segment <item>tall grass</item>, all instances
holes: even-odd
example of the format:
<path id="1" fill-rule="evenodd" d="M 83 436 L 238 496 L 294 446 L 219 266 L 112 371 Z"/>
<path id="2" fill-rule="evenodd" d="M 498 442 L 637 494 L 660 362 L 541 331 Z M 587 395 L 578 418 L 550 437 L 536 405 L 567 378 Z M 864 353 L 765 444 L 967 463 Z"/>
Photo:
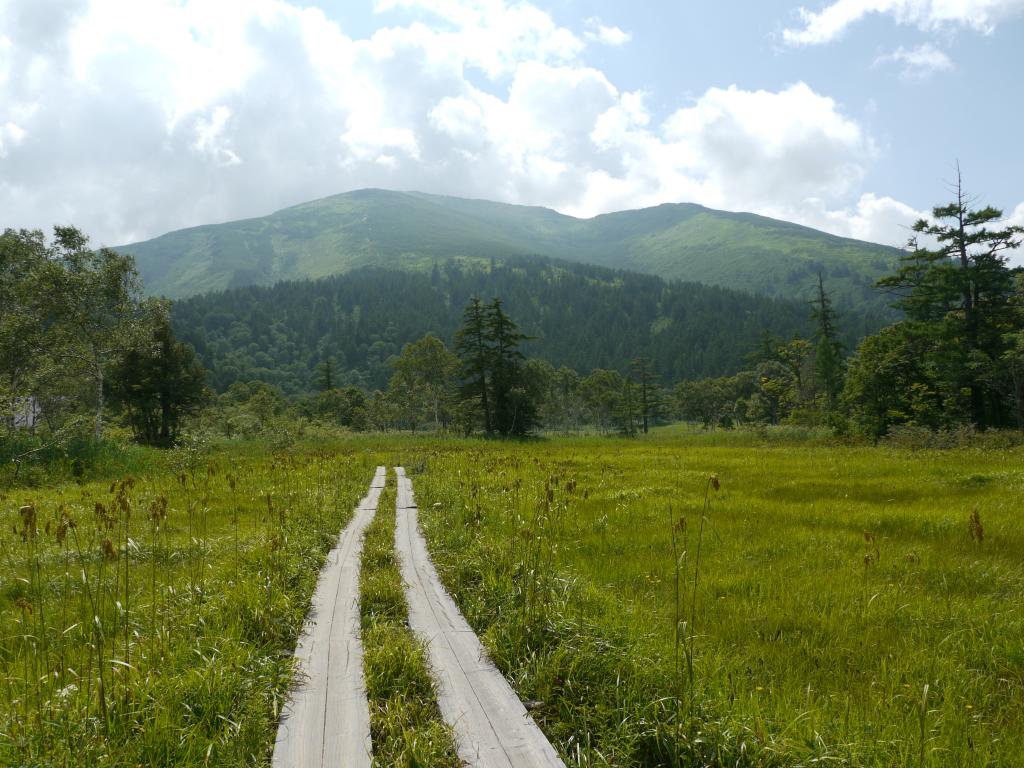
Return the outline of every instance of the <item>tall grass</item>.
<path id="1" fill-rule="evenodd" d="M 370 711 L 374 764 L 380 766 L 429 766 L 439 768 L 457 768 L 460 764 L 456 753 L 453 733 L 441 718 L 432 681 L 428 669 L 426 648 L 407 626 L 408 611 L 394 549 L 396 482 L 393 475 L 382 495 L 376 517 L 367 530 L 361 567 L 360 602 L 365 675 Z"/>
<path id="2" fill-rule="evenodd" d="M 673 434 L 642 440 L 560 440 L 530 445 L 437 445 L 422 452 L 425 471 L 416 479 L 430 545 L 445 582 L 522 698 L 545 702 L 536 715 L 568 761 L 581 765 L 801 765 L 814 763 L 913 766 L 1013 764 L 1024 751 L 1024 536 L 1018 519 L 1024 496 L 1021 449 L 916 451 L 839 446 L 722 442 Z M 707 510 L 710 474 L 723 478 L 712 516 Z M 523 595 L 539 588 L 541 610 L 523 615 Z M 664 524 L 668 504 L 676 521 L 685 516 L 686 530 Z M 576 490 L 563 508 L 559 501 L 570 478 Z M 535 515 L 551 508 L 550 523 L 534 526 Z"/>
<path id="3" fill-rule="evenodd" d="M 180 449 L 162 469 L 109 482 L 14 490 L 0 497 L 0 629 L 0 765 L 224 765 L 267 764 L 278 716 L 291 674 L 291 655 L 322 560 L 372 475 L 373 457 L 347 451 L 329 456 L 296 450 L 271 456 L 262 450 L 225 454 L 196 444 Z"/>

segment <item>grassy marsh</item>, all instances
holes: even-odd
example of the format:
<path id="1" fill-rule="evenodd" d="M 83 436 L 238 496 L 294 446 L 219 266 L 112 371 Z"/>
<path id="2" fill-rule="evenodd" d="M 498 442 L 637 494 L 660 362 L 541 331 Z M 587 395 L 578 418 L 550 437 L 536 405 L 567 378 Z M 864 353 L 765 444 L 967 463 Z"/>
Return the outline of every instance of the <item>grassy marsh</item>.
<path id="1" fill-rule="evenodd" d="M 366 533 L 361 572 L 361 609 L 364 653 L 364 666 L 370 710 L 374 764 L 381 766 L 435 766 L 439 768 L 457 768 L 460 764 L 456 753 L 453 733 L 441 718 L 428 668 L 426 648 L 407 626 L 408 611 L 394 547 L 396 490 L 394 470 L 392 468 L 376 514 Z"/>
<path id="2" fill-rule="evenodd" d="M 322 561 L 379 464 L 404 465 L 416 484 L 422 523 L 441 576 L 499 665 L 570 766 L 745 765 L 983 766 L 1013 764 L 1024 751 L 1024 477 L 1022 448 L 932 451 L 838 446 L 794 436 L 781 441 L 743 433 L 702 435 L 668 428 L 643 439 L 569 438 L 510 443 L 400 436 L 361 436 L 326 447 L 281 451 L 244 445 L 177 451 L 133 477 L 5 491 L 0 511 L 0 765 L 266 765 L 290 674 L 290 658 Z M 421 647 L 409 636 L 393 550 L 393 474 L 364 548 L 363 615 L 367 673 L 382 764 L 453 765 L 448 733 L 437 720 Z M 722 485 L 704 509 L 705 490 L 713 473 Z M 700 575 L 695 587 L 696 546 L 702 520 Z"/>
<path id="3" fill-rule="evenodd" d="M 374 463 L 361 452 L 244 449 L 208 451 L 196 444 L 155 461 L 152 473 L 108 481 L 11 490 L 0 501 L 0 708 L 0 765 L 264 765 L 269 761 L 279 711 L 290 680 L 292 651 L 323 559 L 372 476 Z"/>
<path id="4" fill-rule="evenodd" d="M 520 445 L 476 445 L 471 452 L 441 449 L 420 459 L 424 471 L 415 477 L 431 548 L 445 581 L 523 697 L 544 700 L 540 718 L 564 754 L 579 765 L 747 764 L 752 765 L 990 765 L 1010 763 L 1024 752 L 1024 536 L 1020 523 L 1024 486 L 1021 451 L 904 451 L 891 449 L 759 444 L 732 437 L 680 436 L 670 431 L 643 441 L 572 439 Z M 694 687 L 677 674 L 675 565 L 672 550 L 673 525 L 680 536 L 683 656 L 692 647 Z M 692 589 L 705 486 L 712 473 L 722 482 L 705 517 L 699 583 Z M 678 707 L 679 693 L 695 707 Z"/>

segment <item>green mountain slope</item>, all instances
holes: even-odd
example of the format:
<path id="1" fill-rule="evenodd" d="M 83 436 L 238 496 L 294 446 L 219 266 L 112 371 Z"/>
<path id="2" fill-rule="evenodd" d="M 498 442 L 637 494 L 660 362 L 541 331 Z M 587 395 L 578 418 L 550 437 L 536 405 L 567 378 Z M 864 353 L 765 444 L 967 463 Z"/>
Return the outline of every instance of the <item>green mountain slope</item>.
<path id="1" fill-rule="evenodd" d="M 671 204 L 577 220 L 548 209 L 414 193 L 361 190 L 302 204 L 265 217 L 181 230 L 119 249 L 134 254 L 149 291 L 178 298 L 206 291 L 299 278 L 317 278 L 367 266 L 427 269 L 444 258 L 492 259 L 536 255 L 630 270 L 781 297 L 809 299 L 818 271 L 823 273 L 840 306 L 885 304 L 869 286 L 890 268 L 900 251 L 888 247 L 832 236 L 806 227 L 750 214 L 717 211 L 692 204 Z"/>

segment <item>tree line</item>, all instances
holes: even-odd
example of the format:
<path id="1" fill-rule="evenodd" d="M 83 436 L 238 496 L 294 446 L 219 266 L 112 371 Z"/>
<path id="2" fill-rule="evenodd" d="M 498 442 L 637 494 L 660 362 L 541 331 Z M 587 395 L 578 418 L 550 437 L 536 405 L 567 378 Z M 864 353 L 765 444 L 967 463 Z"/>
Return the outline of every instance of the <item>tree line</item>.
<path id="1" fill-rule="evenodd" d="M 431 332 L 451 346 L 462 321 L 462 311 L 472 298 L 501 297 L 505 310 L 531 339 L 529 354 L 581 372 L 601 368 L 627 372 L 632 358 L 649 357 L 653 371 L 665 382 L 729 374 L 743 367 L 744 355 L 757 344 L 763 329 L 783 338 L 809 332 L 810 326 L 804 302 L 772 299 L 699 284 L 665 281 L 657 277 L 544 259 L 509 259 L 494 263 L 452 260 L 416 272 L 368 268 L 315 281 L 282 282 L 273 286 L 239 288 L 176 301 L 172 311 L 176 334 L 192 345 L 208 370 L 211 387 L 222 393 L 233 383 L 261 379 L 292 397 L 316 390 L 319 366 L 331 358 L 336 383 L 369 391 L 387 387 L 391 371 L 387 362 L 405 346 Z M 848 345 L 882 325 L 878 317 L 846 315 L 841 339 Z"/>
<path id="2" fill-rule="evenodd" d="M 250 436 L 295 418 L 355 430 L 423 429 L 518 437 L 543 429 L 635 434 L 662 420 L 685 419 L 710 428 L 783 423 L 830 426 L 838 433 L 877 437 L 902 426 L 932 429 L 1024 427 L 1024 270 L 1009 267 L 1005 254 L 1020 245 L 1024 228 L 1001 225 L 1002 212 L 990 207 L 976 208 L 958 184 L 955 199 L 913 225 L 914 236 L 896 271 L 876 286 L 891 295 L 903 318 L 879 330 L 870 317 L 839 315 L 820 275 L 811 307 L 704 286 L 542 259 L 485 264 L 450 260 L 425 273 L 364 269 L 350 275 L 210 294 L 176 304 L 145 297 L 131 257 L 106 249 L 93 250 L 78 229 L 58 226 L 49 242 L 40 232 L 6 230 L 0 239 L 0 451 L 7 455 L 27 432 L 53 443 L 84 433 L 99 440 L 110 418 L 129 428 L 137 442 L 172 445 L 188 416 L 229 436 Z"/>
<path id="3" fill-rule="evenodd" d="M 736 375 L 681 382 L 674 389 L 676 415 L 712 427 L 748 423 L 830 424 L 839 433 L 857 433 L 876 440 L 895 428 L 908 427 L 938 430 L 1024 427 L 1024 270 L 1008 265 L 1006 254 L 1021 245 L 1024 228 L 1004 224 L 1002 211 L 989 206 L 976 208 L 958 180 L 953 201 L 933 208 L 931 218 L 919 220 L 912 227 L 913 235 L 895 273 L 880 279 L 875 287 L 891 296 L 903 319 L 863 338 L 849 357 L 837 331 L 839 321 L 822 283 L 813 307 L 814 336 L 784 341 L 767 335 L 749 364 Z"/>

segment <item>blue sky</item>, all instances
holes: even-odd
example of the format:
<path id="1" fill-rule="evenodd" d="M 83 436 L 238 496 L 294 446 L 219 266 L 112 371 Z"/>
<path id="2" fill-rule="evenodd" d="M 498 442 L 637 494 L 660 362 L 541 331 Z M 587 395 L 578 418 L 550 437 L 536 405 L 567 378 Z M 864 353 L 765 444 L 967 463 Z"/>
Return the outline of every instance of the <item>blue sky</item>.
<path id="1" fill-rule="evenodd" d="M 1024 224 L 1024 153 L 1021 148 L 1024 0 L 826 0 L 699 3 L 469 0 L 209 0 L 0 0 L 0 226 L 47 228 L 58 221 L 76 223 L 104 244 L 133 241 L 185 226 L 263 214 L 294 203 L 367 185 L 539 204 L 581 216 L 666 202 L 690 201 L 732 210 L 751 210 L 855 237 L 900 245 L 913 218 L 945 199 L 959 160 L 968 189 Z"/>

